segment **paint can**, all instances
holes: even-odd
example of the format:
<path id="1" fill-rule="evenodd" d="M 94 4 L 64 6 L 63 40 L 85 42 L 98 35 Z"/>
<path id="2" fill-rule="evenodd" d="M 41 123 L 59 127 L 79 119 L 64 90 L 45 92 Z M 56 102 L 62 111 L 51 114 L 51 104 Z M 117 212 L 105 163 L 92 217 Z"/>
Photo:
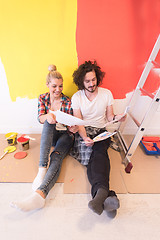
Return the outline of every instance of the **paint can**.
<path id="1" fill-rule="evenodd" d="M 9 132 L 11 133 L 7 133 L 5 136 L 5 137 L 7 141 L 9 146 L 16 145 L 17 143 L 17 134 L 19 133 L 13 132 Z"/>
<path id="2" fill-rule="evenodd" d="M 19 147 L 20 150 L 24 151 L 29 149 L 29 139 L 21 136 L 21 138 L 20 136 L 17 140 Z"/>

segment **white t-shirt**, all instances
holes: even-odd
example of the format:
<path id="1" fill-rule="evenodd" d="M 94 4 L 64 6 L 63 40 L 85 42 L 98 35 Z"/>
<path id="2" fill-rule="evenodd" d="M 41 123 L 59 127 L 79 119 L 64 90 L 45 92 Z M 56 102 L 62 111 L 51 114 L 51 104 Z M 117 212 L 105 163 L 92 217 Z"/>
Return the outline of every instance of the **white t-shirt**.
<path id="1" fill-rule="evenodd" d="M 110 90 L 99 87 L 98 88 L 98 93 L 96 97 L 91 101 L 86 97 L 85 92 L 84 90 L 80 90 L 73 95 L 71 100 L 72 102 L 72 108 L 75 109 L 80 109 L 83 119 L 89 122 L 88 126 L 97 127 L 97 128 L 101 128 L 105 127 L 105 124 L 107 120 L 106 117 L 106 110 L 107 106 L 109 106 L 113 104 L 113 98 L 112 94 Z"/>

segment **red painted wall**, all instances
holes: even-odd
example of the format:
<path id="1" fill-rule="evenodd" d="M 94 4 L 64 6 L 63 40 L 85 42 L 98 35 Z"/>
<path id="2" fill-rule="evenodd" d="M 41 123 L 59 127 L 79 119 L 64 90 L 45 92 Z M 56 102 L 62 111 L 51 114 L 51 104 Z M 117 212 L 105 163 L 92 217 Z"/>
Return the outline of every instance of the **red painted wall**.
<path id="1" fill-rule="evenodd" d="M 111 90 L 116 99 L 124 98 L 126 93 L 131 92 L 136 86 L 139 80 L 139 78 L 144 68 L 144 64 L 148 59 L 154 45 L 160 32 L 160 0 L 120 0 L 78 0 L 77 27 L 76 37 L 78 58 L 78 64 L 82 63 L 86 60 L 96 60 L 106 74 L 104 81 L 102 86 Z M 146 88 L 153 92 L 159 83 L 159 77 L 157 82 L 157 77 L 151 73 L 151 83 L 146 84 Z M 158 56 L 159 64 L 160 62 L 160 57 Z"/>

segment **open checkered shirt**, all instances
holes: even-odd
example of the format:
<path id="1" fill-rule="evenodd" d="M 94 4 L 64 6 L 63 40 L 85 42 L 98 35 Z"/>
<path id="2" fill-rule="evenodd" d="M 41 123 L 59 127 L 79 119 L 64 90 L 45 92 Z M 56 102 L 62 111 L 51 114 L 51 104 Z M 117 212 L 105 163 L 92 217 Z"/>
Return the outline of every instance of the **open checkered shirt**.
<path id="1" fill-rule="evenodd" d="M 41 94 L 38 99 L 38 120 L 40 121 L 39 117 L 42 115 L 46 114 L 48 113 L 51 106 L 50 99 L 50 94 L 48 91 L 47 93 Z M 66 96 L 62 93 L 61 101 L 62 105 L 61 103 L 61 108 L 60 110 L 66 113 L 73 115 L 73 111 L 71 107 L 71 102 L 70 98 Z"/>
<path id="2" fill-rule="evenodd" d="M 83 140 L 81 136 L 80 136 L 78 132 L 76 133 L 75 134 L 75 139 L 74 144 L 69 154 L 74 158 L 79 161 L 82 165 L 88 165 L 90 158 L 90 157 L 92 153 L 92 146 L 87 146 L 85 145 Z M 89 126 L 88 126 L 86 127 L 85 128 L 88 137 L 90 137 L 92 139 L 99 134 L 107 130 L 104 128 L 97 128 Z"/>

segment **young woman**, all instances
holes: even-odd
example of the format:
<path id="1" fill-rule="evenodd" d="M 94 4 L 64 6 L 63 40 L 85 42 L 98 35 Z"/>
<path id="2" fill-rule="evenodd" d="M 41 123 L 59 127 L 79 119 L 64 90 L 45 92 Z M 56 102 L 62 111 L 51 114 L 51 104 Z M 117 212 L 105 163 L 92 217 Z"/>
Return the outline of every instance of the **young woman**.
<path id="1" fill-rule="evenodd" d="M 40 95 L 38 101 L 38 118 L 39 122 L 43 124 L 43 128 L 42 132 L 40 150 L 39 171 L 32 185 L 34 193 L 26 199 L 20 202 L 12 202 L 11 205 L 13 207 L 19 209 L 23 211 L 29 211 L 37 209 L 44 207 L 46 198 L 49 192 L 56 182 L 59 175 L 63 159 L 64 159 L 69 152 L 73 144 L 74 138 L 74 133 L 79 129 L 76 126 L 68 127 L 56 122 L 56 118 L 54 114 L 50 112 L 50 110 L 55 111 L 59 110 L 72 115 L 71 100 L 62 93 L 63 87 L 63 80 L 62 76 L 56 69 L 56 65 L 50 65 L 48 69 L 49 71 L 48 76 L 47 74 L 46 84 L 49 89 L 49 92 Z M 50 154 L 51 146 L 54 146 L 54 149 L 51 154 Z M 50 161 L 49 160 L 49 153 L 50 155 Z"/>

